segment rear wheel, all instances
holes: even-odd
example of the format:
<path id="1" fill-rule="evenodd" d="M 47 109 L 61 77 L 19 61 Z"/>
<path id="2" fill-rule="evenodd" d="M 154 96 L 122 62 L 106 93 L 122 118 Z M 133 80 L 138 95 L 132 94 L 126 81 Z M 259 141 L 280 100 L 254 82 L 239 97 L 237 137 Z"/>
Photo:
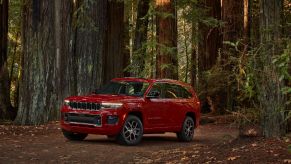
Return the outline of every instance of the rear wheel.
<path id="1" fill-rule="evenodd" d="M 63 129 L 62 128 L 63 135 L 69 140 L 80 141 L 85 139 L 88 135 L 89 134 L 80 133 L 76 133 L 67 131 Z"/>
<path id="2" fill-rule="evenodd" d="M 181 131 L 177 133 L 177 137 L 180 141 L 189 142 L 193 140 L 194 132 L 194 128 L 195 128 L 194 124 L 194 120 L 191 117 L 187 116 L 184 121 L 182 127 Z"/>
<path id="3" fill-rule="evenodd" d="M 124 124 L 122 129 L 120 133 L 117 137 L 117 141 L 121 144 L 127 145 L 131 146 L 136 145 L 141 141 L 143 134 L 143 125 L 141 121 L 138 117 L 131 115 L 129 115 Z"/>

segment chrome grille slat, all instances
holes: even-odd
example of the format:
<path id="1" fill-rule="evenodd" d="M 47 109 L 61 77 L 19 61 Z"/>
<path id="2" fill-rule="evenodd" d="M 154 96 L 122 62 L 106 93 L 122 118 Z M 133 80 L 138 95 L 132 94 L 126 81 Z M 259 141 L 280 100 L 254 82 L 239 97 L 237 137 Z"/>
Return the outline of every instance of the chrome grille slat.
<path id="1" fill-rule="evenodd" d="M 74 110 L 87 110 L 94 111 L 99 110 L 101 106 L 100 105 L 99 103 L 87 102 L 75 102 L 73 101 L 69 103 L 69 107 Z"/>

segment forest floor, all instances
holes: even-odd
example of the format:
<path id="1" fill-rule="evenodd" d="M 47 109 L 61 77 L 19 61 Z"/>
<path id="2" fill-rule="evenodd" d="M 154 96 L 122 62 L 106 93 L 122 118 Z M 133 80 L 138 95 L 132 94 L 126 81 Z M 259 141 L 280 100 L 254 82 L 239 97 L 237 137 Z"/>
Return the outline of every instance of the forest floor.
<path id="1" fill-rule="evenodd" d="M 133 147 L 121 146 L 103 136 L 93 135 L 89 135 L 84 141 L 76 142 L 66 140 L 62 135 L 58 122 L 54 122 L 43 126 L 17 126 L 6 124 L 0 125 L 0 163 L 94 163 L 291 163 L 291 154 L 290 149 L 291 141 L 291 137 L 272 139 L 266 139 L 258 137 L 246 138 L 239 138 L 237 128 L 231 126 L 231 124 L 211 123 L 200 126 L 195 132 L 195 136 L 193 141 L 189 143 L 178 142 L 175 135 L 170 133 L 155 135 L 145 135 L 141 144 Z"/>

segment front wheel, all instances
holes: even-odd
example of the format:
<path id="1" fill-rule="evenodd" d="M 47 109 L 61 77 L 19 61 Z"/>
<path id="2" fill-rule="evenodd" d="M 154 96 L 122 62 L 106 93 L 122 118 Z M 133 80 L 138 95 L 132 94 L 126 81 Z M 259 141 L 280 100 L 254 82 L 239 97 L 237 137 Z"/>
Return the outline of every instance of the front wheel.
<path id="1" fill-rule="evenodd" d="M 143 125 L 141 121 L 138 117 L 131 115 L 129 115 L 124 124 L 122 129 L 117 138 L 117 140 L 120 144 L 127 145 L 131 146 L 136 145 L 141 141 L 143 134 Z"/>
<path id="2" fill-rule="evenodd" d="M 193 140 L 194 132 L 194 128 L 195 128 L 194 124 L 194 120 L 191 117 L 187 116 L 184 121 L 182 125 L 182 129 L 181 131 L 177 133 L 177 137 L 180 141 L 189 142 Z"/>
<path id="3" fill-rule="evenodd" d="M 67 139 L 76 141 L 80 141 L 85 139 L 88 135 L 89 134 L 80 133 L 76 133 L 67 131 L 63 129 L 62 130 L 63 134 Z"/>

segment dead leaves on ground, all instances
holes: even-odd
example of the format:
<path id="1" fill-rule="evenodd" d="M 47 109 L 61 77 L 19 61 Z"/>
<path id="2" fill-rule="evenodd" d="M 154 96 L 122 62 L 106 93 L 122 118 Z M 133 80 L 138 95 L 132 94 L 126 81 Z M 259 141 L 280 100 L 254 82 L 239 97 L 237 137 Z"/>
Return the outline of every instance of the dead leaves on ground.
<path id="1" fill-rule="evenodd" d="M 235 156 L 231 157 L 228 157 L 227 160 L 229 161 L 233 161 L 241 157 L 239 156 Z"/>

